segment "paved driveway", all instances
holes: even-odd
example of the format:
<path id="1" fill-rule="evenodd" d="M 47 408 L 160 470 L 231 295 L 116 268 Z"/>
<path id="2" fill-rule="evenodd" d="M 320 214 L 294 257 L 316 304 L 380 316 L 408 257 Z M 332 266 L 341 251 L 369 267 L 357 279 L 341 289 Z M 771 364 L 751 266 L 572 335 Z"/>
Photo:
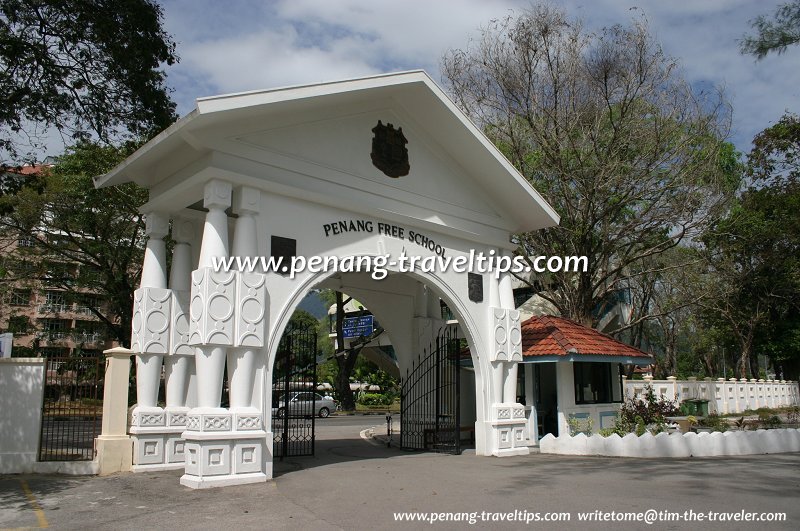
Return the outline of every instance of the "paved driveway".
<path id="1" fill-rule="evenodd" d="M 356 420 L 337 420 L 319 424 L 317 456 L 276 463 L 276 479 L 266 484 L 196 491 L 178 485 L 179 472 L 124 474 L 108 477 L 0 476 L 0 528 L 111 529 L 415 529 L 510 529 L 533 528 L 570 529 L 589 528 L 614 529 L 797 529 L 800 524 L 800 454 L 725 458 L 657 460 L 539 455 L 510 458 L 479 458 L 469 453 L 459 456 L 408 453 L 360 439 L 359 432 L 381 418 Z M 647 510 L 681 512 L 787 512 L 787 521 L 776 523 L 737 523 L 713 524 L 693 522 L 621 522 L 589 523 L 577 521 L 579 511 L 643 512 Z M 519 521 L 478 521 L 471 526 L 464 522 L 428 523 L 395 522 L 394 511 L 451 512 L 479 515 L 484 511 L 492 518 L 525 517 L 525 513 L 565 512 L 570 514 L 570 522 L 526 525 Z"/>

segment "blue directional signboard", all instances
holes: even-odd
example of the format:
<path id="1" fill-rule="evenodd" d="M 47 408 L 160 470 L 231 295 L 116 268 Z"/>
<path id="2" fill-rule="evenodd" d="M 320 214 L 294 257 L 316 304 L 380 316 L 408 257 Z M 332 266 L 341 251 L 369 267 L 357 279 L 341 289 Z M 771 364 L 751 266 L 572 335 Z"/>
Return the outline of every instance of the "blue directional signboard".
<path id="1" fill-rule="evenodd" d="M 343 338 L 357 338 L 361 336 L 369 336 L 373 331 L 373 317 L 371 314 L 366 316 L 345 318 L 343 321 Z"/>

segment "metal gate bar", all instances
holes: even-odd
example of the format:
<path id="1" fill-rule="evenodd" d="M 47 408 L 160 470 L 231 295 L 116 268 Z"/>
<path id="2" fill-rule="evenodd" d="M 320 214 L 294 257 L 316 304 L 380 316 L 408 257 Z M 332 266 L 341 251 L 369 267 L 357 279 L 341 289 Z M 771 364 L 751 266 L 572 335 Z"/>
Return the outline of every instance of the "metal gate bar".
<path id="1" fill-rule="evenodd" d="M 429 350 L 424 350 L 403 381 L 401 391 L 401 448 L 413 450 L 426 450 L 442 453 L 461 454 L 460 429 L 460 341 L 457 336 L 455 327 L 445 327 L 439 334 Z"/>
<path id="2" fill-rule="evenodd" d="M 95 456 L 94 440 L 100 434 L 102 418 L 102 402 L 97 398 L 103 394 L 100 386 L 104 365 L 99 357 L 48 357 L 45 361 L 44 395 L 43 400 L 41 429 L 38 461 L 92 461 Z"/>
<path id="3" fill-rule="evenodd" d="M 284 333 L 280 342 L 273 372 L 273 406 L 272 415 L 273 447 L 274 456 L 282 458 L 286 457 L 314 455 L 316 402 L 315 401 L 317 381 L 316 377 L 317 331 L 315 326 L 297 326 L 290 324 Z M 301 400 L 306 395 L 312 400 Z"/>

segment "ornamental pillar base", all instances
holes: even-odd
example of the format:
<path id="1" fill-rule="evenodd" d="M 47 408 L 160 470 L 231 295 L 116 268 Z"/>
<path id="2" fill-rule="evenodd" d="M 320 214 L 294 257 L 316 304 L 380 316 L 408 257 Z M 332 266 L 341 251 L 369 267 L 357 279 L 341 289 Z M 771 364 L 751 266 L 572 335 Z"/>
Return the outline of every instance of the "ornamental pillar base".
<path id="1" fill-rule="evenodd" d="M 486 455 L 493 455 L 499 457 L 526 455 L 530 454 L 527 420 L 524 406 L 517 403 L 501 403 L 492 405 L 492 420 L 486 422 L 485 433 L 488 438 Z"/>
<path id="2" fill-rule="evenodd" d="M 272 477 L 271 434 L 263 430 L 262 414 L 254 408 L 239 408 L 233 411 L 221 408 L 193 408 L 188 415 L 186 429 L 182 434 L 186 444 L 185 474 L 179 479 L 182 485 L 192 488 L 209 488 L 252 483 L 265 482 Z"/>
<path id="3" fill-rule="evenodd" d="M 177 408 L 143 407 L 137 406 L 132 410 L 129 432 L 133 441 L 133 464 L 131 468 L 132 472 L 144 472 L 158 470 L 174 470 L 184 468 L 184 442 L 182 438 L 188 408 Z"/>

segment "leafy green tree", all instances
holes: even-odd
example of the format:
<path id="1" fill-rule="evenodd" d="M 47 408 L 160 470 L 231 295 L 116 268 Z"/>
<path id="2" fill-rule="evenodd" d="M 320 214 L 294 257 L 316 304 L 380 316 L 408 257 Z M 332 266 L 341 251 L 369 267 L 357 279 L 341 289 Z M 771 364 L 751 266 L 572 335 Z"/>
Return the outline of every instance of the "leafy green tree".
<path id="1" fill-rule="evenodd" d="M 539 254 L 588 257 L 588 271 L 537 275 L 529 281 L 535 289 L 563 315 L 588 326 L 596 326 L 600 309 L 619 289 L 627 289 L 632 277 L 647 269 L 639 263 L 694 238 L 721 213 L 740 183 L 735 150 L 726 142 L 728 106 L 720 94 L 699 94 L 680 76 L 677 61 L 665 55 L 643 22 L 614 26 L 592 34 L 557 8 L 537 6 L 521 14 L 492 22 L 468 49 L 450 51 L 444 59 L 444 75 L 456 102 L 479 125 L 511 161 L 557 211 L 562 222 L 556 227 L 518 235 L 519 253 L 531 259 Z"/>
<path id="2" fill-rule="evenodd" d="M 796 181 L 782 181 L 758 188 L 752 187 L 744 193 L 728 216 L 712 227 L 703 237 L 709 266 L 707 285 L 703 290 L 708 296 L 699 302 L 705 313 L 705 320 L 717 328 L 728 330 L 735 340 L 738 352 L 737 371 L 740 377 L 759 375 L 757 355 L 761 353 L 770 355 L 774 363 L 782 368 L 785 377 L 796 377 L 800 366 L 800 346 L 797 329 L 800 312 L 800 184 Z"/>
<path id="3" fill-rule="evenodd" d="M 771 18 L 762 15 L 751 21 L 751 26 L 755 31 L 756 35 L 745 35 L 740 42 L 740 49 L 743 54 L 754 55 L 758 60 L 762 59 L 771 52 L 782 53 L 790 46 L 800 42 L 800 0 L 792 0 L 794 1 L 779 5 Z"/>
<path id="4" fill-rule="evenodd" d="M 69 149 L 50 170 L 22 181 L 16 187 L 15 193 L 0 195 L 0 240 L 15 241 L 22 237 L 35 244 L 6 257 L 0 270 L 0 282 L 9 285 L 28 281 L 43 282 L 62 289 L 71 300 L 81 299 L 88 292 L 99 294 L 98 299 L 82 299 L 82 303 L 105 325 L 107 336 L 129 346 L 134 291 L 138 286 L 143 255 L 144 236 L 144 220 L 138 209 L 147 199 L 147 191 L 132 184 L 96 189 L 91 177 L 107 172 L 126 157 L 134 147 L 121 148 L 82 142 Z M 79 265 L 79 274 L 75 277 L 73 265 Z"/>
<path id="5" fill-rule="evenodd" d="M 162 9 L 154 0 L 1 0 L 0 6 L 0 145 L 12 158 L 16 158 L 19 137 L 27 135 L 33 144 L 36 129 L 51 127 L 74 139 L 88 139 L 92 134 L 105 142 L 125 133 L 133 138 L 149 137 L 166 127 L 175 119 L 175 106 L 169 97 L 162 65 L 176 63 L 175 44 L 162 27 Z"/>

